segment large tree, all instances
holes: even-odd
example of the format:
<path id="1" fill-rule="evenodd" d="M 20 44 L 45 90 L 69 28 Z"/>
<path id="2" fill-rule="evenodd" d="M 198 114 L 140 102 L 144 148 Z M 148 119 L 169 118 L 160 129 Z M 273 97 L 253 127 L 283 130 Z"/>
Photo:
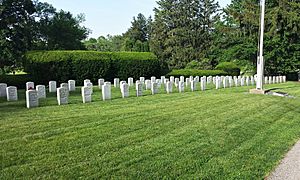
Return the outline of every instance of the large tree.
<path id="1" fill-rule="evenodd" d="M 155 17 L 153 24 L 151 38 L 150 42 L 152 51 L 156 53 L 161 60 L 167 62 L 170 68 L 182 68 L 189 62 L 193 60 L 199 60 L 206 56 L 206 52 L 211 43 L 212 36 L 214 29 L 214 25 L 218 18 L 218 9 L 219 5 L 213 0 L 180 0 L 176 1 L 172 0 L 161 0 L 157 2 L 159 7 L 154 9 Z"/>
<path id="2" fill-rule="evenodd" d="M 33 25 L 34 19 L 32 15 L 35 11 L 35 7 L 31 0 L 2 0 L 0 5 L 0 66 L 2 70 L 5 66 L 16 67 L 21 64 L 23 54 L 26 50 L 30 49 L 33 35 L 32 36 L 33 30 Z"/>

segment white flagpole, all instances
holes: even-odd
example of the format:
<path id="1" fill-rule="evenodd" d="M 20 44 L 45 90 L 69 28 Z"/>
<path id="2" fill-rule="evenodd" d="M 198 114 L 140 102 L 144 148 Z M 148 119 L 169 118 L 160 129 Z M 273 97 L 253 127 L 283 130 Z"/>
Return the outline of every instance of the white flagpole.
<path id="1" fill-rule="evenodd" d="M 263 90 L 263 85 L 264 67 L 263 50 L 264 26 L 265 7 L 265 0 L 261 0 L 261 10 L 260 27 L 260 39 L 259 44 L 259 56 L 257 60 L 257 78 L 256 89 L 259 90 Z"/>

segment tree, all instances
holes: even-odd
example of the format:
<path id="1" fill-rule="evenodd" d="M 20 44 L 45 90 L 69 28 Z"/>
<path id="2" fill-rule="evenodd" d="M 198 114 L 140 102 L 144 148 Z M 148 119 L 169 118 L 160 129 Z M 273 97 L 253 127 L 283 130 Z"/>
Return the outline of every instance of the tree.
<path id="1" fill-rule="evenodd" d="M 32 15 L 35 11 L 35 7 L 31 0 L 1 0 L 0 17 L 0 67 L 3 73 L 4 66 L 11 66 L 14 68 L 18 67 L 22 62 L 22 58 L 24 53 L 31 47 L 32 35 L 32 30 L 34 20 Z"/>
<path id="2" fill-rule="evenodd" d="M 167 62 L 170 68 L 180 68 L 185 67 L 186 64 L 193 60 L 199 60 L 207 56 L 207 51 L 211 43 L 212 36 L 214 29 L 214 25 L 217 21 L 218 17 L 218 9 L 219 5 L 212 0 L 181 0 L 177 1 L 171 0 L 161 0 L 157 2 L 159 7 L 154 9 L 155 17 L 153 24 L 150 42 L 150 48 L 161 60 Z"/>

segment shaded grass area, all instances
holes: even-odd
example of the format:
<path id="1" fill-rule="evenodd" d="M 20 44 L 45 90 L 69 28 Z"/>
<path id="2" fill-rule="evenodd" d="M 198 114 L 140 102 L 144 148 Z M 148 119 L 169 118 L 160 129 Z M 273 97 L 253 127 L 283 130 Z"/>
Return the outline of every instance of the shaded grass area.
<path id="1" fill-rule="evenodd" d="M 150 95 L 150 91 L 146 91 L 143 97 L 136 98 L 132 87 L 130 97 L 123 100 L 119 89 L 113 88 L 113 100 L 103 102 L 101 98 L 101 91 L 94 87 L 93 102 L 89 104 L 82 104 L 79 89 L 71 93 L 69 106 L 57 106 L 56 94 L 47 94 L 48 98 L 41 101 L 41 107 L 29 110 L 25 108 L 24 91 L 19 92 L 20 102 L 5 102 L 5 99 L 0 99 L 0 136 L 1 160 L 0 179 L 23 178 L 44 178 L 48 179 L 65 178 L 71 179 L 80 177 L 89 178 L 149 178 L 170 178 L 235 179 L 244 179 L 263 178 L 275 167 L 283 156 L 300 137 L 300 83 L 289 82 L 284 84 L 268 85 L 267 88 L 280 88 L 276 90 L 287 92 L 297 97 L 293 99 L 261 95 L 252 95 L 247 93 L 251 87 L 242 87 L 216 90 L 211 86 L 205 91 L 166 94 L 162 88 L 158 95 Z"/>

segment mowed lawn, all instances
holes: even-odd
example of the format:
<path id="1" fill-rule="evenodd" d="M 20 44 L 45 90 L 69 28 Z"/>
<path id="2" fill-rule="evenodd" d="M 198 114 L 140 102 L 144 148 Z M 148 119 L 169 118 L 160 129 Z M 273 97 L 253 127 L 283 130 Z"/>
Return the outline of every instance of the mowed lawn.
<path id="1" fill-rule="evenodd" d="M 297 98 L 285 98 L 266 95 L 257 95 L 249 94 L 248 90 L 254 87 L 242 87 L 216 90 L 211 87 L 206 91 L 202 91 L 166 94 L 165 92 L 152 96 L 148 90 L 143 97 L 135 97 L 134 89 L 131 89 L 131 98 L 121 99 L 119 89 L 113 88 L 113 100 L 103 102 L 100 98 L 100 90 L 95 87 L 93 97 L 94 102 L 87 104 L 81 103 L 80 89 L 71 93 L 70 105 L 58 106 L 56 102 L 55 94 L 47 94 L 48 98 L 41 101 L 39 108 L 31 109 L 25 109 L 24 91 L 19 91 L 19 102 L 6 102 L 5 98 L 0 99 L 0 136 L 1 158 L 0 179 L 10 179 L 14 178 L 35 179 L 39 178 L 46 179 L 102 178 L 131 179 L 179 178 L 222 179 L 261 179 L 268 175 L 276 166 L 284 155 L 300 137 L 300 83 L 289 82 L 284 84 L 267 85 L 266 88 L 274 88 L 278 91 L 288 92 Z"/>

